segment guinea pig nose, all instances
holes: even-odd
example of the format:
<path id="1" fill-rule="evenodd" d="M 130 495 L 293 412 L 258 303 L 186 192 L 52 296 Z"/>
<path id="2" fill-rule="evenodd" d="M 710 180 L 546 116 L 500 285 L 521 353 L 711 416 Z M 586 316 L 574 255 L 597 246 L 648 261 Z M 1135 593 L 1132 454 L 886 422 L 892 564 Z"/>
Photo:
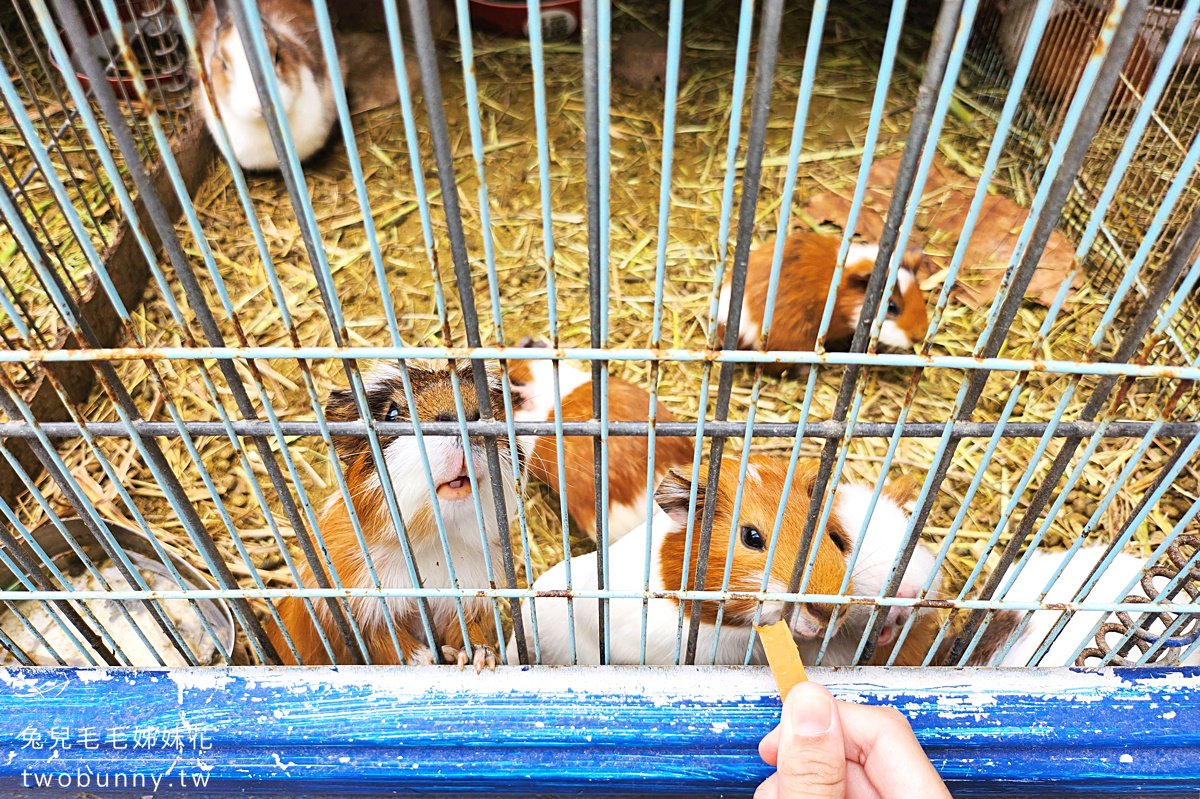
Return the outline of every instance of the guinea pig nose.
<path id="1" fill-rule="evenodd" d="M 813 618 L 819 621 L 823 624 L 828 624 L 832 616 L 832 608 L 814 603 L 804 603 L 803 607 Z"/>

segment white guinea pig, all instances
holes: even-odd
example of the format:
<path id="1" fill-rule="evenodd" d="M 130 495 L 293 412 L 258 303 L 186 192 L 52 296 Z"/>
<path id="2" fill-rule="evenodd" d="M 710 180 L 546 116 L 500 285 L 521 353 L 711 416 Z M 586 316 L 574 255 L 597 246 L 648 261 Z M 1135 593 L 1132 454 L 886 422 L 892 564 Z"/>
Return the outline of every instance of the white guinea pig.
<path id="1" fill-rule="evenodd" d="M 303 161 L 321 149 L 328 140 L 337 119 L 335 102 L 320 43 L 314 10 L 307 0 L 258 0 L 258 10 L 264 26 L 264 36 L 273 59 L 280 98 L 299 159 Z M 216 108 L 215 113 L 201 82 L 196 80 L 195 101 L 204 114 L 209 130 L 215 133 L 217 112 L 226 130 L 237 161 L 243 168 L 255 170 L 279 169 L 279 162 L 269 134 L 246 52 L 225 0 L 214 0 L 207 5 L 197 21 L 200 55 L 211 82 Z"/>
<path id="2" fill-rule="evenodd" d="M 1036 610 L 1013 645 L 995 666 L 1039 665 L 1045 667 L 1074 665 L 1073 657 L 1077 649 L 1094 647 L 1092 631 L 1102 620 L 1116 621 L 1116 615 L 1099 611 L 1076 612 L 1058 634 L 1042 658 L 1035 665 L 1029 662 L 1063 614 L 1062 611 Z M 1097 564 L 1102 560 L 1108 547 L 1099 544 L 1081 547 L 1055 580 L 1054 575 L 1067 558 L 1068 550 L 1036 551 L 1003 597 L 1005 601 L 1036 602 L 1044 589 L 1050 585 L 1043 602 L 1072 602 Z M 1118 603 L 1128 595 L 1147 596 L 1139 580 L 1148 563 L 1133 555 L 1120 551 L 1082 601 L 1089 603 Z M 1105 640 L 1114 647 L 1122 636 L 1110 632 Z M 1162 622 L 1156 622 L 1148 629 L 1152 635 L 1163 630 Z M 1200 655 L 1192 655 L 1182 665 L 1200 664 Z M 1165 578 L 1154 581 L 1161 589 L 1165 584 Z M 1126 591 L 1126 586 L 1138 580 L 1132 591 Z M 1018 613 L 1017 622 L 1023 620 L 1024 613 Z M 1140 614 L 1130 613 L 1135 622 Z M 1130 657 L 1136 657 L 1138 653 L 1134 648 Z"/>
<path id="3" fill-rule="evenodd" d="M 690 481 L 674 469 L 660 484 L 654 496 L 660 508 L 649 531 L 644 525 L 609 547 L 608 588 L 617 591 L 642 591 L 647 580 L 644 566 L 648 535 L 651 550 L 650 591 L 678 590 L 682 581 Z M 744 495 L 734 539 L 729 589 L 736 592 L 760 591 L 773 527 L 786 476 L 787 458 L 752 456 L 747 471 Z M 820 541 L 807 593 L 837 595 L 841 588 L 853 537 L 859 533 L 865 514 L 865 487 L 839 486 L 824 537 Z M 849 665 L 870 613 L 869 606 L 845 606 L 833 623 L 833 604 L 803 603 L 792 626 L 804 660 L 814 662 L 829 624 L 838 626 L 823 660 L 826 665 Z M 903 537 L 908 521 L 896 498 L 885 491 L 872 515 L 848 593 L 876 597 Z M 696 663 L 741 664 L 752 639 L 756 599 L 739 598 L 726 601 L 715 659 L 711 657 L 718 602 L 703 602 Z M 767 590 L 785 592 L 800 543 L 818 466 L 802 462 L 794 475 Z M 705 581 L 705 590 L 719 590 L 723 580 L 739 466 L 738 458 L 723 459 Z M 619 665 L 640 663 L 642 599 L 610 599 L 610 661 Z M 571 664 L 567 599 L 539 598 L 536 607 L 542 663 Z M 658 665 L 674 663 L 680 604 L 676 599 L 649 599 L 645 662 Z M 573 602 L 577 661 L 582 664 L 599 664 L 597 600 L 577 599 Z M 918 547 L 899 593 L 915 595 L 932 570 L 933 556 L 925 547 Z M 570 559 L 573 587 L 584 591 L 597 587 L 596 552 Z M 540 592 L 566 589 L 566 564 L 561 562 L 540 576 L 532 588 Z M 891 644 L 910 611 L 892 609 L 881 642 Z M 707 488 L 699 485 L 690 564 L 699 558 L 699 521 Z M 766 602 L 758 623 L 769 624 L 782 618 L 783 602 Z M 527 631 L 531 630 L 532 616 L 528 600 L 521 605 Z M 764 663 L 761 648 L 756 644 L 750 662 Z M 684 608 L 686 638 L 691 612 L 690 601 Z M 873 663 L 886 656 L 890 648 L 882 645 Z M 694 572 L 688 578 L 689 587 L 695 585 Z"/>

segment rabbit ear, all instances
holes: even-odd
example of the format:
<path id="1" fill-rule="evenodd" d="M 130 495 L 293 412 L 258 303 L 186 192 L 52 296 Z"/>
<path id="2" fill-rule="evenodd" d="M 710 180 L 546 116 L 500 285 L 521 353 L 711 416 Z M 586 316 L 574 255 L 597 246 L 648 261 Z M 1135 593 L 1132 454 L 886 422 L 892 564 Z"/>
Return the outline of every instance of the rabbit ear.
<path id="1" fill-rule="evenodd" d="M 672 520 L 681 525 L 686 525 L 688 518 L 688 511 L 692 486 L 690 478 L 675 469 L 671 469 L 660 483 L 654 494 L 654 499 L 661 509 L 668 514 Z M 698 510 L 703 507 L 705 500 L 705 484 L 703 480 L 697 480 L 697 497 L 696 506 Z"/>

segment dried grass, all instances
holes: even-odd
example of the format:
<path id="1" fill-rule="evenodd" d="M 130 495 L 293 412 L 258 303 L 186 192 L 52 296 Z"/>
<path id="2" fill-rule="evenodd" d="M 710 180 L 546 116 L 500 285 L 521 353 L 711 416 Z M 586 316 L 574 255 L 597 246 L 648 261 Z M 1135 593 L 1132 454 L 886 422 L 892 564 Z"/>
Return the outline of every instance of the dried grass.
<path id="1" fill-rule="evenodd" d="M 0 63 L 14 82 L 24 105 L 17 111 L 29 119 L 36 136 L 49 151 L 57 179 L 62 183 L 78 224 L 95 251 L 103 256 L 124 216 L 111 180 L 94 151 L 95 145 L 73 103 L 65 81 L 53 62 L 30 8 L 8 4 L 0 10 L 0 21 L 9 47 L 0 50 Z M 48 267 L 60 273 L 78 292 L 93 271 L 75 229 L 58 204 L 58 198 L 5 103 L 0 105 L 0 177 L 27 219 L 49 262 Z M 51 347 L 64 326 L 40 278 L 22 256 L 12 230 L 6 225 L 0 228 L 0 262 L 3 266 L 4 289 L 12 296 L 37 346 Z M 108 125 L 97 105 L 91 108 L 106 146 L 112 152 L 127 192 L 137 196 Z M 0 316 L 0 331 L 9 346 L 21 346 L 18 328 L 6 313 Z M 186 110 L 162 107 L 158 108 L 169 134 L 186 119 Z M 132 131 L 142 153 L 154 153 L 149 127 L 143 119 Z M 145 117 L 145 105 L 117 96 L 122 109 L 132 117 Z M 22 369 L 12 369 L 9 376 L 23 386 L 28 376 Z M 177 94 L 169 96 L 172 106 L 178 102 Z M 33 36 L 26 34 L 21 13 Z M 147 163 L 157 156 L 147 155 Z"/>

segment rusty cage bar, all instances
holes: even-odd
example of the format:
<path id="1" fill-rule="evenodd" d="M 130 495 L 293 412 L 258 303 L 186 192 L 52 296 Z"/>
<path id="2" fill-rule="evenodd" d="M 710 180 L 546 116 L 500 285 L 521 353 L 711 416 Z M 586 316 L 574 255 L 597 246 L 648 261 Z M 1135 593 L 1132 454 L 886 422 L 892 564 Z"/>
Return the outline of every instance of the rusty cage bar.
<path id="1" fill-rule="evenodd" d="M 1194 791 L 1200 645 L 1200 396 L 1199 0 L 1071 0 L 670 3 L 278 0 L 14 0 L 0 8 L 0 219 L 0 575 L 1 735 L 12 755 L 0 770 L 5 795 L 152 790 L 183 795 L 504 792 L 697 795 L 748 792 L 768 774 L 755 749 L 779 711 L 753 624 L 787 622 L 808 665 L 841 696 L 902 708 L 955 795 Z"/>

